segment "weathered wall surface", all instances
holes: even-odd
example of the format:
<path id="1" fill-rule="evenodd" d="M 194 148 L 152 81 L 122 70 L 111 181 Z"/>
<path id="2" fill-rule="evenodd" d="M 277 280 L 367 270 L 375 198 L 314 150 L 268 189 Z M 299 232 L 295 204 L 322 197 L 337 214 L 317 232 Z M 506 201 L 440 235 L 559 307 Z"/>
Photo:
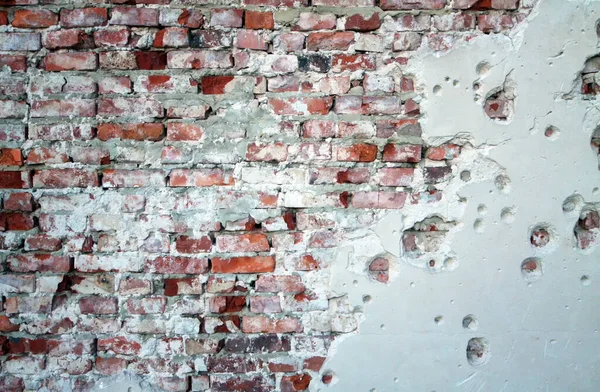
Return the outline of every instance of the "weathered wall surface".
<path id="1" fill-rule="evenodd" d="M 0 16 L 0 186 L 3 195 L 0 228 L 2 313 L 0 317 L 1 390 L 76 390 L 267 391 L 566 390 L 598 390 L 598 266 L 594 259 L 600 229 L 598 159 L 600 113 L 593 97 L 600 92 L 597 26 L 600 3 L 587 0 L 385 0 L 103 1 L 4 0 Z"/>

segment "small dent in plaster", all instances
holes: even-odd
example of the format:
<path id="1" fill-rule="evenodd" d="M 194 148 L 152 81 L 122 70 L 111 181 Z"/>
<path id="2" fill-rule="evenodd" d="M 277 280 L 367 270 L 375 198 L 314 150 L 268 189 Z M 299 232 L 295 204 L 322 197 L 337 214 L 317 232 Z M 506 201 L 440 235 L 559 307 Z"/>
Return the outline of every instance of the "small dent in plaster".
<path id="1" fill-rule="evenodd" d="M 437 326 L 438 325 L 442 325 L 444 322 L 444 317 L 441 315 L 439 315 L 434 318 L 434 321 Z"/>
<path id="2" fill-rule="evenodd" d="M 465 316 L 462 321 L 462 327 L 467 330 L 474 331 L 478 330 L 479 323 L 477 319 L 474 315 L 470 314 L 466 316 Z"/>
<path id="3" fill-rule="evenodd" d="M 483 216 L 487 214 L 488 210 L 487 206 L 484 204 L 480 204 L 477 209 L 478 214 Z"/>
<path id="4" fill-rule="evenodd" d="M 371 302 L 372 301 L 372 297 L 369 295 L 363 295 L 362 300 L 364 304 L 367 304 Z"/>
<path id="5" fill-rule="evenodd" d="M 501 174 L 495 177 L 495 185 L 498 190 L 502 193 L 506 194 L 510 193 L 511 189 L 511 181 L 509 177 L 503 174 Z"/>
<path id="6" fill-rule="evenodd" d="M 490 349 L 490 345 L 488 340 L 482 337 L 470 339 L 468 343 L 466 353 L 469 364 L 473 366 L 480 366 L 486 364 L 489 360 L 491 356 Z"/>
<path id="7" fill-rule="evenodd" d="M 435 95 L 437 96 L 441 96 L 442 94 L 443 89 L 442 86 L 438 85 L 435 85 L 432 90 Z"/>
<path id="8" fill-rule="evenodd" d="M 580 279 L 580 281 L 583 286 L 589 286 L 591 283 L 591 278 L 587 275 L 583 275 Z"/>
<path id="9" fill-rule="evenodd" d="M 474 231 L 477 233 L 483 233 L 485 230 L 485 225 L 483 220 L 481 219 L 476 219 L 473 225 Z"/>
<path id="10" fill-rule="evenodd" d="M 540 258 L 531 257 L 524 260 L 521 265 L 521 271 L 524 278 L 527 282 L 531 282 L 535 281 L 539 279 L 543 276 L 542 262 Z"/>
<path id="11" fill-rule="evenodd" d="M 469 182 L 471 179 L 471 172 L 467 170 L 460 172 L 460 179 L 465 182 Z"/>

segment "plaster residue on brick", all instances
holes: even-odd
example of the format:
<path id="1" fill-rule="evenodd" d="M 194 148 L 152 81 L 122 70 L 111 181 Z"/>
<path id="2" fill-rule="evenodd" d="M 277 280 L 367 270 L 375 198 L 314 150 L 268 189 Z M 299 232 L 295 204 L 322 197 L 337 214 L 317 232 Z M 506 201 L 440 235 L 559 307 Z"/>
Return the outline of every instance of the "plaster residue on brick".
<path id="1" fill-rule="evenodd" d="M 463 135 L 463 152 L 451 162 L 453 176 L 445 185 L 441 206 L 422 206 L 383 216 L 374 226 L 368 239 L 351 240 L 340 251 L 346 263 L 334 271 L 333 289 L 346 292 L 353 303 L 363 303 L 364 320 L 356 333 L 334 343 L 325 367 L 335 375 L 335 384 L 320 391 L 512 390 L 596 390 L 599 382 L 596 349 L 600 343 L 596 307 L 599 290 L 593 279 L 600 272 L 595 251 L 598 240 L 598 185 L 597 129 L 600 117 L 595 98 L 595 69 L 591 61 L 597 53 L 596 25 L 600 12 L 599 1 L 543 1 L 528 20 L 509 37 L 504 35 L 480 36 L 445 53 L 427 54 L 410 63 L 427 94 L 421 102 L 424 142 L 438 145 Z M 364 270 L 364 262 L 384 251 L 392 255 L 389 284 L 383 286 Z M 438 260 L 449 260 L 452 268 L 442 273 L 427 267 L 425 253 L 442 251 Z M 501 115 L 489 116 L 489 98 L 510 101 Z M 421 249 L 415 235 L 436 237 Z M 419 231 L 428 224 L 444 226 L 440 231 Z M 412 252 L 402 248 L 401 238 L 408 236 Z M 466 144 L 479 159 L 465 159 Z M 370 253 L 362 243 L 373 243 Z"/>

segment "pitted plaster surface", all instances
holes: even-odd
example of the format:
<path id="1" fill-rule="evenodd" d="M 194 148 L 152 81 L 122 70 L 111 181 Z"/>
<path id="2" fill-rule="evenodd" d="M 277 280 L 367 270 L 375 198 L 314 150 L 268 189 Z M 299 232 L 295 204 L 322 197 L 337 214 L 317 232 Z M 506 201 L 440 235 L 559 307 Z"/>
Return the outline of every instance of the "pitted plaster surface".
<path id="1" fill-rule="evenodd" d="M 600 384 L 600 314 L 597 309 L 600 296 L 600 268 L 597 251 L 577 251 L 573 231 L 580 212 L 563 213 L 563 201 L 577 193 L 588 203 L 600 201 L 598 159 L 590 145 L 590 137 L 600 121 L 600 111 L 595 100 L 582 100 L 580 93 L 579 76 L 586 59 L 598 53 L 596 27 L 600 14 L 600 1 L 542 0 L 536 11 L 510 38 L 500 35 L 479 37 L 440 57 L 425 53 L 411 64 L 427 93 L 422 103 L 424 139 L 435 145 L 458 136 L 468 138 L 474 149 L 457 159 L 452 171 L 456 176 L 449 184 L 439 209 L 404 211 L 387 215 L 340 250 L 333 274 L 332 290 L 340 294 L 348 293 L 351 303 L 364 307 L 364 318 L 358 333 L 336 342 L 324 367 L 335 374 L 334 384 L 313 388 L 324 391 L 597 391 Z M 459 264 L 453 271 L 442 270 L 435 273 L 409 265 L 401 254 L 401 232 L 433 213 L 459 222 L 459 229 L 447 238 L 447 249 Z M 517 90 L 513 115 L 506 123 L 489 120 L 481 107 L 486 97 L 501 87 L 509 74 Z M 401 258 L 393 267 L 389 285 L 376 284 L 360 271 L 364 260 L 385 251 Z M 467 360 L 466 349 L 470 338 L 484 337 L 489 343 L 490 357 L 486 364 L 472 367 Z M 529 243 L 531 229 L 542 222 L 555 234 L 552 245 L 542 253 Z M 544 276 L 528 283 L 521 273 L 521 262 L 530 257 L 540 257 Z M 498 173 L 510 178 L 510 186 L 501 191 L 494 183 Z M 477 330 L 463 328 L 463 317 L 473 315 L 477 322 Z M 472 181 L 463 183 L 457 174 L 465 170 L 472 172 Z M 543 132 L 549 125 L 558 129 L 558 136 L 546 137 Z M 481 83 L 480 99 L 476 102 L 473 82 Z M 477 72 L 481 62 L 490 63 L 489 72 Z M 363 304 L 365 294 L 372 298 Z"/>

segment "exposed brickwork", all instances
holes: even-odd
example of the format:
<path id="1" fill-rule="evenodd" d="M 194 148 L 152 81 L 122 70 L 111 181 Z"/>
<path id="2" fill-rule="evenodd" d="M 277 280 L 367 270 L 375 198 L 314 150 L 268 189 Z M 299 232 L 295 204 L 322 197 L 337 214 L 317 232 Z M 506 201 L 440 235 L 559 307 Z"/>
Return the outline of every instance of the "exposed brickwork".
<path id="1" fill-rule="evenodd" d="M 319 374 L 334 337 L 357 330 L 358 318 L 344 297 L 331 297 L 327 285 L 337 245 L 351 238 L 350 232 L 374 221 L 374 215 L 416 204 L 439 202 L 444 196 L 437 186 L 452 175 L 451 161 L 461 154 L 461 145 L 423 146 L 419 124 L 421 91 L 405 67 L 416 49 L 447 50 L 456 42 L 480 34 L 505 33 L 530 12 L 519 0 L 378 0 L 245 0 L 227 7 L 221 2 L 152 1 L 60 2 L 31 0 L 0 2 L 0 231 L 2 312 L 0 316 L 1 390 L 91 390 L 99 378 L 128 370 L 169 391 L 306 391 L 311 384 L 332 382 L 331 373 Z M 431 228 L 416 228 L 403 237 L 405 248 L 417 256 L 433 251 L 418 238 L 444 234 Z M 391 260 L 378 256 L 364 270 L 376 281 L 387 283 Z M 581 219 L 579 234 L 598 222 L 597 215 Z M 492 103 L 486 109 L 492 117 L 505 118 L 506 111 Z"/>

